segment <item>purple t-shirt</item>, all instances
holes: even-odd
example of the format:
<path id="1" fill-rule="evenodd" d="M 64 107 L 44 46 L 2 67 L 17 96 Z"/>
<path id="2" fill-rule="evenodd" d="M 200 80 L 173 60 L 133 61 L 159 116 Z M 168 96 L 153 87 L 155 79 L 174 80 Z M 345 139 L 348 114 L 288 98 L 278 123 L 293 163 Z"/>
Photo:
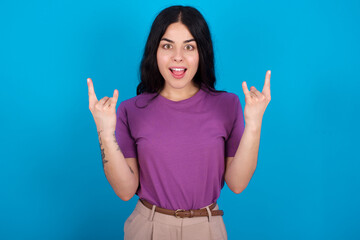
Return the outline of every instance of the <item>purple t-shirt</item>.
<path id="1" fill-rule="evenodd" d="M 116 138 L 120 148 L 125 158 L 137 158 L 139 166 L 139 172 L 140 184 L 136 194 L 147 201 L 160 207 L 174 210 L 179 209 L 198 209 L 206 206 L 216 201 L 220 197 L 220 192 L 224 185 L 225 163 L 225 157 L 234 157 L 244 130 L 244 119 L 241 105 L 237 95 L 229 92 L 209 93 L 201 88 L 196 94 L 189 98 L 181 101 L 172 101 L 160 95 L 147 104 L 147 103 L 156 93 L 143 93 L 120 103 L 117 111 Z"/>

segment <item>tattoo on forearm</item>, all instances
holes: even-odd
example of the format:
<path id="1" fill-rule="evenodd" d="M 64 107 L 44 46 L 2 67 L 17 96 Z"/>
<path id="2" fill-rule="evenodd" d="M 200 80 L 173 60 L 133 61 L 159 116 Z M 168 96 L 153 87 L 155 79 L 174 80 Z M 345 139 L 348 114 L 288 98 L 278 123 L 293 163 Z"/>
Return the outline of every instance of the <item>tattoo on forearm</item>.
<path id="1" fill-rule="evenodd" d="M 118 143 L 116 139 L 116 136 L 114 132 L 113 134 L 114 139 L 113 137 L 113 139 L 117 146 L 117 150 L 120 151 L 120 149 Z M 130 166 L 129 167 L 129 168 L 132 174 L 134 174 L 134 173 Z"/>
<path id="2" fill-rule="evenodd" d="M 120 149 L 118 143 L 116 139 L 116 136 L 114 132 L 113 135 L 114 138 L 113 139 L 117 146 L 117 149 L 116 150 L 120 151 Z"/>
<path id="3" fill-rule="evenodd" d="M 102 145 L 102 142 L 100 134 L 102 131 L 101 129 L 99 132 L 98 130 L 98 134 L 100 146 L 101 151 L 102 163 L 103 168 L 104 168 L 104 164 L 105 164 L 109 161 L 105 159 L 105 153 L 104 149 Z"/>

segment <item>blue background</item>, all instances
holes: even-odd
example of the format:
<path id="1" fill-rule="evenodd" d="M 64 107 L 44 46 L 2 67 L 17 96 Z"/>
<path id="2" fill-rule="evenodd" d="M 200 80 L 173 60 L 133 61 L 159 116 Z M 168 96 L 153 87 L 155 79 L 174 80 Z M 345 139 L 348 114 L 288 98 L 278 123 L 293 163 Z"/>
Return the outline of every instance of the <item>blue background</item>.
<path id="1" fill-rule="evenodd" d="M 146 39 L 152 22 L 161 9 L 174 4 L 190 5 L 199 9 L 208 22 L 213 37 L 216 60 L 217 88 L 238 94 L 244 109 L 245 103 L 241 85 L 242 80 L 261 91 L 267 69 L 272 71 L 271 86 L 272 99 L 264 114 L 257 169 L 247 188 L 240 194 L 235 194 L 225 186 L 217 203 L 225 211 L 224 219 L 229 239 L 360 239 L 360 214 L 358 138 L 359 134 L 360 1 L 354 1 L 172 1 L 0 1 L 0 40 L 1 124 L 2 130 L 0 172 L 0 239 L 122 239 L 124 222 L 135 206 L 138 196 L 126 202 L 117 197 L 104 175 L 95 123 L 89 110 L 86 78 L 92 77 L 98 98 L 111 95 L 116 88 L 120 94 L 118 103 L 135 95 L 139 77 L 138 69 Z"/>

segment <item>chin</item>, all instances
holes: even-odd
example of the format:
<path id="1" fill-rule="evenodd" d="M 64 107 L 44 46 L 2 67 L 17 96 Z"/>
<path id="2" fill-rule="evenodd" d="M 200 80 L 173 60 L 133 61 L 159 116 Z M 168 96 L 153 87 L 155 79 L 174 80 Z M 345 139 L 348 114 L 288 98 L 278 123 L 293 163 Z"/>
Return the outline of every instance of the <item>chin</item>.
<path id="1" fill-rule="evenodd" d="M 173 87 L 171 88 L 179 89 L 187 87 L 190 83 L 191 85 L 191 81 L 187 81 L 185 82 L 184 80 L 172 79 L 173 80 L 169 81 L 166 82 L 168 86 Z"/>

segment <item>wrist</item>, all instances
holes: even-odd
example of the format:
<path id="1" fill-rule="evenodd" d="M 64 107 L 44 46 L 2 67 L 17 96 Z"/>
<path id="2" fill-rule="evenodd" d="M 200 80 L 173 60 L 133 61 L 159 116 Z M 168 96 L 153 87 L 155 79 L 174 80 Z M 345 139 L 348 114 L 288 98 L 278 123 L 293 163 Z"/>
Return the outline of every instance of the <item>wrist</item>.
<path id="1" fill-rule="evenodd" d="M 261 121 L 260 123 L 248 122 L 250 123 L 245 123 L 245 129 L 249 130 L 247 131 L 255 132 L 259 132 L 261 129 Z"/>
<path id="2" fill-rule="evenodd" d="M 102 140 L 105 141 L 113 139 L 115 136 L 115 131 L 109 130 L 98 129 L 97 131 L 100 139 L 100 136 Z"/>

